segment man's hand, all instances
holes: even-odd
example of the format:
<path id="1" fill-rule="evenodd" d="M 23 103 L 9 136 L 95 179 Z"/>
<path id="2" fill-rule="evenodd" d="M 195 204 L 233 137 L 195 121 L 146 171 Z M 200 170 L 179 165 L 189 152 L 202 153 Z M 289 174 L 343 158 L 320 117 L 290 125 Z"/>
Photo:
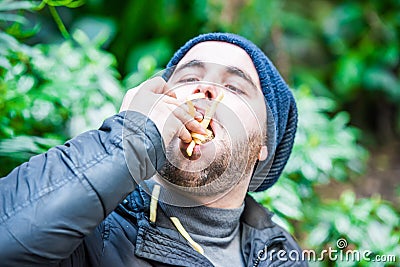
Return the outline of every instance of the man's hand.
<path id="1" fill-rule="evenodd" d="M 188 112 L 187 106 L 184 105 L 184 101 L 179 101 L 174 93 L 168 89 L 166 82 L 160 77 L 155 77 L 128 91 L 124 97 L 123 102 L 121 106 L 120 111 L 130 110 L 139 112 L 147 116 L 154 122 L 162 136 L 166 147 L 177 133 L 179 137 L 183 142 L 189 143 L 192 139 L 190 131 L 202 134 L 206 134 L 205 130 Z"/>

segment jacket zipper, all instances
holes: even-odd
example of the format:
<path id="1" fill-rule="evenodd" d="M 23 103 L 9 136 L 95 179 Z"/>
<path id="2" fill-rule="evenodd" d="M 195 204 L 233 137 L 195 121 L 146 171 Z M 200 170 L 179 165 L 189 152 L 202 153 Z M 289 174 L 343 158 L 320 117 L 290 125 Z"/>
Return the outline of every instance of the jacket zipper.
<path id="1" fill-rule="evenodd" d="M 267 248 L 265 247 L 269 248 L 271 246 L 275 245 L 279 243 L 281 243 L 286 240 L 286 237 L 282 235 L 281 235 L 274 237 L 265 243 L 264 248 Z M 263 257 L 267 250 L 263 249 L 259 255 L 258 256 L 253 265 L 253 267 L 257 267 L 258 266 L 260 262 L 262 257 Z"/>

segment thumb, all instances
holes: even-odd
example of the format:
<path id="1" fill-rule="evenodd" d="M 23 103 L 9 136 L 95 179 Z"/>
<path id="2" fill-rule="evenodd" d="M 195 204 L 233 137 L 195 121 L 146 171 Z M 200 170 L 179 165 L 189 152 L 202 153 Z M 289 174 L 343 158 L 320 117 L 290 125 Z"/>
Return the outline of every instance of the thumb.
<path id="1" fill-rule="evenodd" d="M 157 76 L 144 82 L 141 86 L 144 86 L 144 88 L 149 88 L 150 91 L 156 94 L 163 94 L 169 96 L 173 98 L 176 98 L 176 95 L 174 91 L 170 89 L 167 83 L 161 76 Z"/>
<path id="2" fill-rule="evenodd" d="M 160 94 L 165 90 L 166 84 L 165 80 L 161 77 L 156 77 L 151 79 L 150 79 L 143 82 L 139 85 L 132 89 L 128 90 L 124 97 L 120 108 L 120 112 L 128 110 L 132 101 L 136 95 L 138 95 L 142 92 L 150 92 L 158 94 Z"/>

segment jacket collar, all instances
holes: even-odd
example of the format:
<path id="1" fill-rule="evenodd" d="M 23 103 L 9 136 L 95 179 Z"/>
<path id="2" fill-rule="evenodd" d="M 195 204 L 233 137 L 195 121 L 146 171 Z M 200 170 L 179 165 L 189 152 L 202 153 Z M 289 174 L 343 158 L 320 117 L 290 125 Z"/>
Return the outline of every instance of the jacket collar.
<path id="1" fill-rule="evenodd" d="M 275 225 L 272 220 L 273 213 L 254 200 L 254 199 L 251 195 L 247 194 L 245 198 L 245 206 L 241 218 L 241 222 L 246 224 L 253 228 L 260 230 L 273 227 Z M 149 218 L 149 209 L 151 197 L 149 195 L 146 191 L 152 190 L 152 186 L 151 186 L 145 190 L 139 185 L 136 190 L 130 194 L 124 202 L 126 204 L 125 207 L 133 211 L 140 212 L 144 212 L 145 216 Z M 161 214 L 157 218 L 157 225 L 168 228 L 174 228 L 168 217 L 165 213 L 161 212 L 163 210 L 159 209 L 158 210 Z"/>
<path id="2" fill-rule="evenodd" d="M 151 197 L 139 185 L 136 190 L 129 195 L 124 201 L 121 208 L 126 212 L 130 214 L 132 219 L 136 221 L 138 228 L 135 253 L 137 256 L 164 263 L 182 266 L 213 266 L 208 259 L 193 249 L 178 233 L 167 215 L 159 208 L 157 212 L 157 220 L 155 224 L 150 223 L 149 216 L 149 209 Z M 276 235 L 281 236 L 281 232 L 275 233 L 275 225 L 271 219 L 273 214 L 258 203 L 248 194 L 245 199 L 245 206 L 241 217 L 242 233 L 242 249 L 243 257 L 248 261 L 257 257 L 256 251 L 261 250 L 267 240 L 275 237 Z M 258 237 L 256 243 L 254 240 L 255 235 Z"/>
<path id="3" fill-rule="evenodd" d="M 272 219 L 273 213 L 268 210 L 265 208 L 260 204 L 254 200 L 255 199 L 248 194 L 247 193 L 245 200 L 245 206 L 241 219 L 242 222 L 245 223 L 251 227 L 261 230 L 266 228 L 270 228 L 274 226 L 275 225 L 272 221 Z"/>

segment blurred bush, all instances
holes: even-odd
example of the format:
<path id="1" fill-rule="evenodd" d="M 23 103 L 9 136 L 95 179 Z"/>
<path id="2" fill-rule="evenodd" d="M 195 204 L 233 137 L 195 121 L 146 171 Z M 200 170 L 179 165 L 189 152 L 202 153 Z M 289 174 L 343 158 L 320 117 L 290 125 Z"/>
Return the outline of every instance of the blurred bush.
<path id="1" fill-rule="evenodd" d="M 29 33 L 35 33 L 37 26 L 30 27 L 25 19 L 18 13 L 23 9 L 33 10 L 37 6 L 27 1 L 8 1 L 0 3 L 1 25 L 4 31 L 0 33 L 0 158 L 2 167 L 0 171 L 1 176 L 5 175 L 18 164 L 28 159 L 32 155 L 46 151 L 50 147 L 62 143 L 69 138 L 88 129 L 98 128 L 103 120 L 116 112 L 116 108 L 121 101 L 123 94 L 115 66 L 116 62 L 114 56 L 100 48 L 102 40 L 96 43 L 89 40 L 83 31 L 78 30 L 74 31 L 70 39 L 54 44 L 40 44 L 33 46 L 26 45 L 18 41 L 15 37 L 25 36 Z"/>
<path id="2" fill-rule="evenodd" d="M 318 95 L 331 97 L 336 103 L 337 110 L 346 109 L 351 115 L 353 124 L 360 126 L 373 136 L 367 141 L 385 143 L 399 139 L 400 133 L 400 19 L 400 2 L 395 0 L 343 1 L 287 1 L 273 0 L 269 1 L 253 0 L 233 1 L 237 4 L 232 7 L 222 1 L 208 1 L 214 10 L 219 10 L 220 16 L 214 16 L 208 21 L 207 28 L 213 30 L 223 30 L 237 32 L 255 41 L 269 54 L 290 84 L 296 87 L 306 83 Z"/>
<path id="3" fill-rule="evenodd" d="M 253 194 L 256 200 L 275 212 L 274 220 L 292 233 L 300 238 L 303 248 L 312 249 L 318 254 L 324 249 L 332 248 L 338 250 L 336 242 L 343 237 L 348 243 L 347 249 L 362 251 L 371 250 L 371 259 L 376 255 L 400 255 L 400 246 L 399 212 L 390 202 L 382 200 L 379 195 L 370 198 L 356 199 L 354 192 L 348 190 L 341 193 L 339 199 L 323 199 L 315 189 L 319 185 L 328 184 L 334 180 L 345 182 L 352 176 L 363 173 L 368 152 L 358 144 L 359 130 L 348 125 L 349 117 L 347 113 L 342 111 L 331 118 L 328 112 L 335 108 L 334 101 L 325 97 L 315 97 L 307 86 L 301 86 L 295 93 L 299 111 L 299 127 L 292 155 L 285 170 L 283 175 L 274 187 L 264 192 Z M 374 265 L 370 261 L 362 260 L 355 262 L 340 261 L 330 262 L 328 258 L 324 262 L 312 262 L 314 266 L 382 266 L 382 263 Z M 393 262 L 386 265 L 392 267 Z"/>

